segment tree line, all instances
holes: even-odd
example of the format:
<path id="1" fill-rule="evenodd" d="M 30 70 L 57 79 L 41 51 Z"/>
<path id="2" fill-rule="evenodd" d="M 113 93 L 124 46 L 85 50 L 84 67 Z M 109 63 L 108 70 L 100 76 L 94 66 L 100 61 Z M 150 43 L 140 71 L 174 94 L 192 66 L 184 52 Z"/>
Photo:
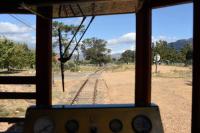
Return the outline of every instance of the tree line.
<path id="1" fill-rule="evenodd" d="M 80 62 L 80 53 L 83 55 L 84 59 L 87 63 L 94 64 L 101 66 L 108 63 L 135 63 L 135 50 L 126 50 L 122 52 L 120 58 L 117 59 L 112 57 L 111 53 L 111 49 L 107 49 L 107 41 L 105 40 L 94 37 L 90 37 L 92 38 L 87 38 L 81 41 L 81 42 L 75 50 L 76 51 L 74 55 L 73 62 L 77 65 L 84 62 Z M 33 68 L 35 64 L 35 50 L 30 49 L 25 43 L 20 43 L 9 40 L 5 38 L 0 38 L 0 68 L 6 68 L 9 72 L 12 68 L 16 69 L 29 68 Z M 161 58 L 160 63 L 164 63 L 168 64 L 175 63 L 185 63 L 186 65 L 191 64 L 192 58 L 192 45 L 190 44 L 185 45 L 180 49 L 176 49 L 170 46 L 167 41 L 160 40 L 152 44 L 152 62 L 154 62 L 154 56 L 159 54 Z M 65 25 L 64 23 L 55 21 L 53 24 L 53 32 L 52 30 L 54 41 L 53 48 L 58 47 L 58 29 L 59 27 L 63 36 L 61 41 L 62 41 L 63 46 L 66 51 L 65 56 L 68 56 L 74 47 L 77 43 L 77 38 L 73 39 L 72 45 L 69 46 L 70 39 L 75 33 L 78 27 L 79 26 L 73 25 Z M 52 57 L 59 55 L 58 51 L 54 50 Z M 80 30 L 80 34 L 85 30 L 83 25 Z M 57 61 L 53 60 L 53 64 Z"/>
<path id="2" fill-rule="evenodd" d="M 83 40 L 81 44 L 78 48 L 84 56 L 84 60 L 91 64 L 95 64 L 99 66 L 101 66 L 108 63 L 134 63 L 135 61 L 135 51 L 131 50 L 127 50 L 122 53 L 121 52 L 121 57 L 119 59 L 113 58 L 111 56 L 111 50 L 105 47 L 107 46 L 107 41 L 93 37 L 92 38 L 88 38 Z M 14 41 L 6 39 L 7 38 L 1 38 L 0 41 L 0 65 L 1 69 L 5 68 L 9 71 L 12 69 L 33 68 L 35 64 L 35 50 L 33 50 L 29 49 L 27 45 L 23 43 L 14 42 Z M 189 44 L 184 45 L 181 49 L 176 49 L 170 46 L 167 42 L 163 40 L 156 41 L 155 44 L 152 44 L 152 62 L 154 62 L 154 58 L 153 57 L 158 54 L 159 54 L 161 58 L 160 63 L 170 64 L 175 63 L 183 63 L 186 65 L 190 65 L 192 62 L 192 46 L 193 45 Z M 82 62 L 78 60 L 79 64 Z M 55 56 L 55 54 L 52 55 Z"/>
<path id="3" fill-rule="evenodd" d="M 156 54 L 159 54 L 161 58 L 160 61 L 162 63 L 168 64 L 179 63 L 184 63 L 186 65 L 190 65 L 192 62 L 192 44 L 187 44 L 183 46 L 179 49 L 175 49 L 175 48 L 170 46 L 167 41 L 161 40 L 158 41 L 152 44 L 152 51 L 153 55 L 152 59 Z"/>
<path id="4" fill-rule="evenodd" d="M 82 53 L 84 60 L 91 64 L 95 64 L 99 66 L 101 66 L 108 63 L 114 62 L 127 63 L 134 62 L 135 56 L 135 52 L 132 50 L 126 50 L 126 51 L 122 53 L 121 58 L 118 60 L 114 58 L 112 60 L 111 53 L 111 49 L 109 49 L 105 46 L 107 46 L 107 41 L 105 40 L 94 37 L 90 37 L 92 38 L 87 38 L 82 41 L 81 42 L 76 49 L 76 51 L 74 55 L 74 62 L 77 64 L 81 63 L 79 59 L 80 59 L 80 53 Z M 69 46 L 70 38 L 71 37 L 75 34 L 77 29 L 78 29 L 78 26 L 74 25 L 65 25 L 64 23 L 55 21 L 53 23 L 53 37 L 57 39 L 54 40 L 54 44 L 53 46 L 54 48 L 59 46 L 58 29 L 60 30 L 62 35 L 62 39 L 61 41 L 63 45 L 64 48 L 62 49 L 66 49 L 66 53 L 64 53 L 64 56 L 68 56 L 70 52 L 76 44 L 77 42 L 77 38 L 74 39 L 71 46 Z M 84 25 L 81 26 L 79 34 L 82 34 L 85 29 Z"/>
<path id="5" fill-rule="evenodd" d="M 5 38 L 1 38 L 0 41 L 0 68 L 3 69 L 8 69 L 6 70 L 11 71 L 13 69 L 31 68 L 33 68 L 35 64 L 35 51 L 28 48 L 28 47 L 25 43 L 21 43 L 15 42 L 11 40 L 9 40 Z"/>

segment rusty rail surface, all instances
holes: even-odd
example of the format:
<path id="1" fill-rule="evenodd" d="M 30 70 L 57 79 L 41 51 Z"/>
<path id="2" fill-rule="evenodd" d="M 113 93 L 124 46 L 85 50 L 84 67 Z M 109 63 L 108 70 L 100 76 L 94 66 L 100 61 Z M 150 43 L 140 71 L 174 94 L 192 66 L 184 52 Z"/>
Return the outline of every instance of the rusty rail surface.
<path id="1" fill-rule="evenodd" d="M 97 88 L 99 79 L 96 79 L 95 86 L 94 87 L 93 100 L 93 104 L 95 104 L 96 103 L 97 91 L 98 93 Z"/>
<path id="2" fill-rule="evenodd" d="M 88 76 L 87 78 L 78 90 L 75 95 L 71 101 L 70 105 L 72 105 L 76 102 L 74 101 L 78 101 L 77 100 L 84 88 L 88 82 L 90 78 L 98 73 L 102 74 L 101 73 L 106 69 L 104 68 L 100 69 L 99 69 L 93 73 Z M 93 100 L 93 104 L 95 104 L 96 100 L 97 93 L 98 79 L 99 78 L 97 78 L 95 83 L 93 95 L 92 102 Z"/>

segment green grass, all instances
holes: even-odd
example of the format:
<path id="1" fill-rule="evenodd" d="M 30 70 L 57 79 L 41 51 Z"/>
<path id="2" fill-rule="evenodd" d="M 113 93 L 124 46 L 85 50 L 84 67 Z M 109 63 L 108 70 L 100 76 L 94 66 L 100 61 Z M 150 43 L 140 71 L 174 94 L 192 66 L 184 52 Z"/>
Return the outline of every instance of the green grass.
<path id="1" fill-rule="evenodd" d="M 119 64 L 115 65 L 112 65 L 106 68 L 106 71 L 118 72 L 123 71 L 130 70 L 134 71 L 135 69 L 135 64 Z"/>

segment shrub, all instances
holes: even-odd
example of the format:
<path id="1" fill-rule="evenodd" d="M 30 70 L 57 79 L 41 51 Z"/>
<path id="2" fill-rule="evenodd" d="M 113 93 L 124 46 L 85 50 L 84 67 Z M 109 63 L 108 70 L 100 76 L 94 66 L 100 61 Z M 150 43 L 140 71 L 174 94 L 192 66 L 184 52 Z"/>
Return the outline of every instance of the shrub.
<path id="1" fill-rule="evenodd" d="M 80 67 L 76 64 L 73 62 L 68 62 L 67 64 L 66 62 L 65 69 L 71 71 L 72 72 L 76 72 L 80 70 Z"/>

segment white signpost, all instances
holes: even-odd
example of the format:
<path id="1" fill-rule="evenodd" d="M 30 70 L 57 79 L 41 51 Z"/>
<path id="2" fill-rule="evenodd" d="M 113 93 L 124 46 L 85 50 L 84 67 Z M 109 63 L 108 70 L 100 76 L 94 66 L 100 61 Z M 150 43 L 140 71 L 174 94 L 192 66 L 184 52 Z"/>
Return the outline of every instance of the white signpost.
<path id="1" fill-rule="evenodd" d="M 159 62 L 161 58 L 159 54 L 156 54 L 154 57 L 154 59 L 156 66 L 155 72 L 157 73 L 157 68 L 158 62 Z"/>

